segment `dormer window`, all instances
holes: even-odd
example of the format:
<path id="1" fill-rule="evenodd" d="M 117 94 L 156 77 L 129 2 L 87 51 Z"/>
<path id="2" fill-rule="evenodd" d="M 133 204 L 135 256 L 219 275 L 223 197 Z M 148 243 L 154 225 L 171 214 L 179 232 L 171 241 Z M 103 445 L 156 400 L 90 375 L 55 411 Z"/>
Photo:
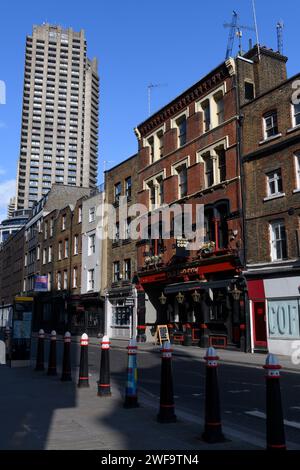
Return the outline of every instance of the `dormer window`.
<path id="1" fill-rule="evenodd" d="M 211 124 L 211 117 L 210 108 L 210 104 L 209 100 L 205 100 L 201 105 L 202 106 L 203 114 L 204 131 L 206 132 L 210 130 Z"/>

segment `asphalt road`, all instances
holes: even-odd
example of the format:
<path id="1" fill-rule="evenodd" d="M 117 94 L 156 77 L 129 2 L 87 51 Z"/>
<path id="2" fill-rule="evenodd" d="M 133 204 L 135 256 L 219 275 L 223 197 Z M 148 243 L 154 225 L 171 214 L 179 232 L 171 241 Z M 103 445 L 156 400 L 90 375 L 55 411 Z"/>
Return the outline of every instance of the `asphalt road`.
<path id="1" fill-rule="evenodd" d="M 265 384 L 264 371 L 261 367 L 257 368 L 221 364 L 218 369 L 220 396 L 223 423 L 236 430 L 256 436 L 265 441 Z M 192 357 L 183 357 L 173 356 L 173 378 L 176 409 L 184 412 L 194 417 L 204 417 L 205 364 Z M 286 426 L 286 439 L 300 447 L 300 374 L 282 372 L 281 386 L 284 415 L 285 420 L 289 422 Z M 158 403 L 160 386 L 160 355 L 157 353 L 140 351 L 138 355 L 138 384 L 141 394 L 150 400 Z M 127 360 L 126 351 L 112 348 L 110 356 L 112 380 L 117 381 L 121 387 L 125 385 Z M 90 346 L 89 362 L 91 371 L 98 372 L 100 354 L 97 347 Z"/>
<path id="2" fill-rule="evenodd" d="M 238 365 L 220 364 L 218 370 L 221 408 L 223 425 L 242 433 L 258 439 L 261 443 L 265 443 L 265 385 L 264 370 L 260 367 L 246 367 Z M 204 418 L 205 364 L 193 357 L 185 357 L 173 356 L 173 380 L 176 411 L 181 412 L 195 421 L 196 417 Z M 282 372 L 281 387 L 285 422 L 286 441 L 293 443 L 293 448 L 300 448 L 300 373 Z M 158 408 L 159 402 L 160 378 L 160 353 L 156 352 L 138 351 L 138 384 L 140 396 Z M 110 352 L 110 365 L 112 382 L 117 383 L 120 389 L 124 389 L 126 380 L 127 353 L 125 349 L 112 348 Z M 99 376 L 100 358 L 100 347 L 89 345 L 89 372 Z M 73 366 L 79 366 L 79 345 L 72 343 L 72 360 Z M 62 343 L 58 348 L 58 362 L 61 361 Z"/>

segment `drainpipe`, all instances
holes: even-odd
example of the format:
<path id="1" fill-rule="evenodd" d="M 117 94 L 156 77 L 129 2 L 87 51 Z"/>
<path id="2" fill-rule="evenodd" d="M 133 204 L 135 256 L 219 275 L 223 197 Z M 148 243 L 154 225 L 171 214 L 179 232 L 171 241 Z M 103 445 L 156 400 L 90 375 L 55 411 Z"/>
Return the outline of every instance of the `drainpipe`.
<path id="1" fill-rule="evenodd" d="M 245 179 L 243 163 L 242 159 L 243 153 L 242 126 L 243 126 L 243 115 L 241 115 L 239 89 L 240 91 L 239 74 L 239 69 L 238 60 L 236 60 L 236 73 L 234 77 L 234 83 L 236 98 L 238 118 L 237 123 L 236 137 L 237 143 L 237 160 L 238 164 L 237 168 L 240 176 L 239 193 L 239 206 L 241 211 L 242 227 L 243 255 L 243 265 L 246 269 L 247 255 L 246 223 L 245 220 L 246 196 L 245 185 Z M 246 327 L 246 346 L 245 348 L 246 352 L 251 350 L 250 312 L 249 305 L 249 301 L 247 293 L 247 284 L 245 276 L 240 276 L 244 281 L 244 311 Z"/>

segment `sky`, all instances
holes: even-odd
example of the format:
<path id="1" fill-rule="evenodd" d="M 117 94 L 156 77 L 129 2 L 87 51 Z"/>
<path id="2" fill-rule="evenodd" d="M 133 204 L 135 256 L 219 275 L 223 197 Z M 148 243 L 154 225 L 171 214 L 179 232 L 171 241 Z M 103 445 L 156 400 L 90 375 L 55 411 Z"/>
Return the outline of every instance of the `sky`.
<path id="1" fill-rule="evenodd" d="M 31 34 L 33 25 L 46 22 L 72 28 L 76 30 L 85 29 L 89 58 L 97 57 L 99 62 L 100 88 L 99 157 L 99 183 L 103 180 L 104 165 L 107 169 L 137 152 L 137 143 L 133 128 L 148 117 L 147 86 L 151 83 L 159 86 L 152 89 L 151 109 L 154 113 L 224 60 L 229 32 L 222 24 L 231 21 L 233 9 L 237 11 L 242 25 L 253 26 L 252 0 L 216 0 L 209 2 L 201 0 L 92 0 L 79 1 L 75 0 L 28 1 L 2 0 L 0 22 L 0 80 L 6 85 L 6 104 L 0 104 L 0 220 L 5 219 L 8 200 L 14 195 L 17 163 L 19 153 L 25 42 L 26 34 Z M 284 52 L 289 58 L 287 75 L 291 76 L 300 71 L 299 55 L 297 51 L 300 7 L 300 0 L 255 0 L 260 43 L 277 50 L 276 25 L 278 20 L 284 20 Z M 255 33 L 245 31 L 243 38 L 244 49 L 248 48 L 249 37 L 255 42 Z"/>

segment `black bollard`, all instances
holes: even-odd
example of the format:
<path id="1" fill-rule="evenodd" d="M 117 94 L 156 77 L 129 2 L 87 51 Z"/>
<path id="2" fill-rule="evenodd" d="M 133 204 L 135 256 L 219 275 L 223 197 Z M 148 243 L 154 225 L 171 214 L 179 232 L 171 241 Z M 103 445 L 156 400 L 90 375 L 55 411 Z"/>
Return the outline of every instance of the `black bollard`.
<path id="1" fill-rule="evenodd" d="M 79 373 L 78 386 L 79 388 L 84 387 L 86 388 L 89 387 L 88 363 L 88 336 L 85 332 L 81 337 L 80 346 L 81 344 L 80 362 Z"/>
<path id="2" fill-rule="evenodd" d="M 286 450 L 284 423 L 281 398 L 280 381 L 280 370 L 281 368 L 275 355 L 271 354 L 268 354 L 265 365 L 263 366 L 266 370 L 266 442 L 268 450 Z"/>
<path id="3" fill-rule="evenodd" d="M 137 394 L 137 344 L 135 339 L 130 339 L 129 344 L 127 348 L 128 350 L 128 360 L 127 375 L 127 379 L 125 395 L 124 408 L 135 408 L 139 407 L 138 399 Z"/>
<path id="4" fill-rule="evenodd" d="M 161 370 L 160 401 L 160 408 L 157 417 L 158 422 L 163 423 L 172 423 L 176 422 L 175 408 L 174 401 L 173 389 L 172 368 L 172 353 L 171 346 L 170 342 L 164 342 L 161 351 L 162 353 Z"/>
<path id="5" fill-rule="evenodd" d="M 61 380 L 64 381 L 72 381 L 71 372 L 71 350 L 70 352 L 71 344 L 71 336 L 70 332 L 66 332 L 64 336 L 64 343 L 63 360 L 62 373 Z"/>
<path id="6" fill-rule="evenodd" d="M 38 339 L 37 349 L 36 364 L 35 371 L 43 371 L 45 370 L 44 363 L 44 342 L 45 334 L 43 329 L 41 329 L 39 330 Z"/>
<path id="7" fill-rule="evenodd" d="M 98 391 L 97 395 L 102 397 L 106 397 L 111 396 L 110 377 L 110 367 L 109 354 L 110 342 L 108 336 L 103 336 L 101 343 L 101 355 L 100 370 L 100 374 L 98 384 Z"/>
<path id="8" fill-rule="evenodd" d="M 222 432 L 219 393 L 217 373 L 218 361 L 219 357 L 216 355 L 216 351 L 212 346 L 207 349 L 206 355 L 204 359 L 207 361 L 206 366 L 206 379 L 205 402 L 205 428 L 202 437 L 203 440 L 209 443 L 225 442 L 225 438 Z"/>
<path id="9" fill-rule="evenodd" d="M 55 376 L 57 375 L 56 362 L 56 331 L 53 330 L 51 333 L 50 340 L 49 355 L 48 370 L 47 375 L 50 376 Z"/>
<path id="10" fill-rule="evenodd" d="M 169 323 L 168 326 L 169 335 L 170 343 L 173 344 L 174 342 L 174 325 L 171 323 Z"/>
<path id="11" fill-rule="evenodd" d="M 188 322 L 185 326 L 185 331 L 183 345 L 186 346 L 192 346 L 192 328 L 190 324 Z"/>

